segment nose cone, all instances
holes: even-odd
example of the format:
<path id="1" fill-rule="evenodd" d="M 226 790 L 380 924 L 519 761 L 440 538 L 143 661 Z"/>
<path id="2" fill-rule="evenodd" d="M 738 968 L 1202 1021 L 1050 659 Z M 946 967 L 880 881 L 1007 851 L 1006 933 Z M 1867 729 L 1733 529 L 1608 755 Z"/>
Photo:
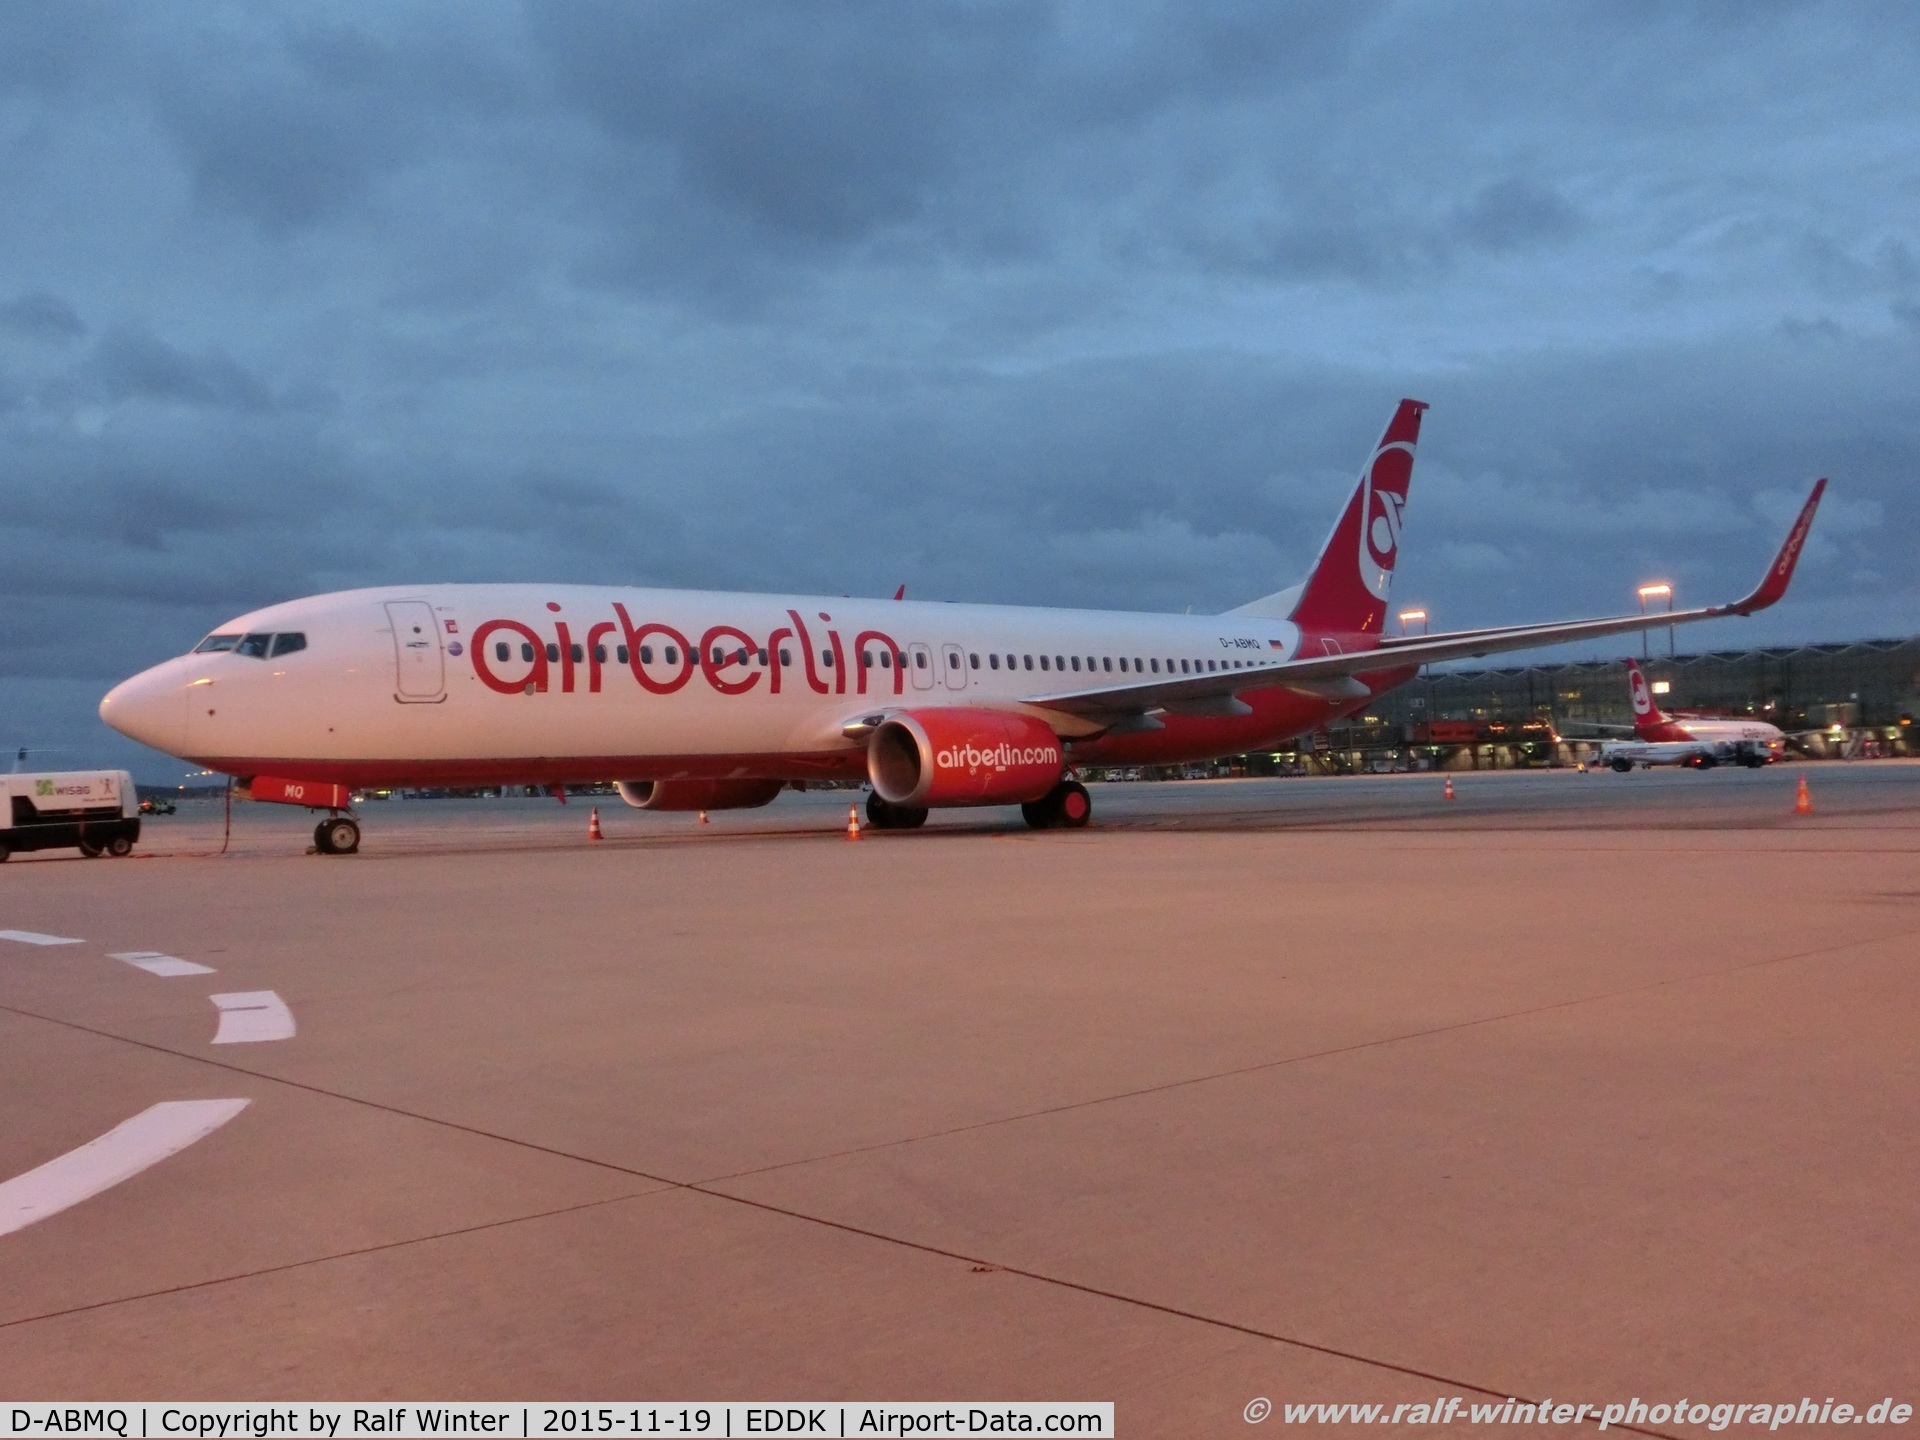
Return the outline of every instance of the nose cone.
<path id="1" fill-rule="evenodd" d="M 187 748 L 188 696 L 185 660 L 175 659 L 149 669 L 117 685 L 101 701 L 99 711 L 102 721 L 131 738 L 170 755 L 183 756 Z"/>

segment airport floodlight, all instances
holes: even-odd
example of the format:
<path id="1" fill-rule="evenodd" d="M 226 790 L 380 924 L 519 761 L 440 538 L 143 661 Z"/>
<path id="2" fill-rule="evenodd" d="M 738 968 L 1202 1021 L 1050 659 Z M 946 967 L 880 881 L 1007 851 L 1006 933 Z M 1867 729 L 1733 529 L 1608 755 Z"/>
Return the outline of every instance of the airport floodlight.
<path id="1" fill-rule="evenodd" d="M 1651 693 L 1659 695 L 1664 695 L 1670 693 L 1671 687 L 1670 681 L 1658 680 L 1651 683 Z"/>
<path id="2" fill-rule="evenodd" d="M 1673 585 L 1665 582 L 1654 582 L 1638 587 L 1637 593 L 1641 615 L 1647 615 L 1650 601 L 1661 601 L 1663 612 L 1670 613 L 1673 607 Z M 1647 630 L 1643 629 L 1643 660 L 1651 657 Z M 1669 626 L 1669 651 L 1670 659 L 1674 652 L 1673 626 Z"/>
<path id="3" fill-rule="evenodd" d="M 1398 618 L 1403 636 L 1412 633 L 1410 627 L 1417 624 L 1421 635 L 1425 635 L 1427 631 L 1428 612 L 1423 609 L 1409 609 L 1399 612 Z"/>

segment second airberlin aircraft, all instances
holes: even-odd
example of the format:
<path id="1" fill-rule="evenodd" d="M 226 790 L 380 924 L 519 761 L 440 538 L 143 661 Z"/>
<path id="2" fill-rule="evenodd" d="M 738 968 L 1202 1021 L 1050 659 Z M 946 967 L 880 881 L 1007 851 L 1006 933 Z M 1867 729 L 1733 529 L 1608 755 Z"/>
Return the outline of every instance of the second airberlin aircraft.
<path id="1" fill-rule="evenodd" d="M 714 809 L 768 804 L 789 781 L 867 778 L 875 826 L 914 827 L 936 806 L 1020 805 L 1033 826 L 1086 824 L 1091 804 L 1069 766 L 1187 762 L 1269 747 L 1360 709 L 1431 662 L 1625 633 L 1646 625 L 1640 615 L 1411 637 L 1387 637 L 1384 625 L 1424 404 L 1402 401 L 1304 582 L 1212 617 L 576 586 L 434 585 L 363 589 L 291 601 L 235 618 L 182 656 L 125 681 L 101 701 L 102 718 L 137 741 L 239 779 L 251 795 L 335 812 L 315 830 L 322 851 L 352 851 L 360 838 L 348 806 L 352 788 L 616 782 L 628 803 L 654 809 Z M 1825 484 L 1819 481 L 1759 587 L 1738 602 L 1662 616 L 1665 625 L 1756 611 L 1784 594 Z"/>

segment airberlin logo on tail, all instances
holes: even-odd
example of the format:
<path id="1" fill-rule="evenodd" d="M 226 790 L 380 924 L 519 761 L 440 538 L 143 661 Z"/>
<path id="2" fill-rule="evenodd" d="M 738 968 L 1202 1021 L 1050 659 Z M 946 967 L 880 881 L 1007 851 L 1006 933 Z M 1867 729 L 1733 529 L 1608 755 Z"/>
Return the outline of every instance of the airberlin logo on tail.
<path id="1" fill-rule="evenodd" d="M 1415 450 L 1410 442 L 1396 441 L 1383 445 L 1368 462 L 1363 483 L 1360 545 L 1357 560 L 1360 577 L 1368 592 L 1380 600 L 1386 599 L 1397 560 L 1397 551 Z"/>
<path id="2" fill-rule="evenodd" d="M 1056 746 L 1019 747 L 1003 742 L 999 745 L 984 749 L 972 744 L 950 747 L 936 751 L 936 764 L 943 769 L 965 768 L 975 770 L 986 767 L 1002 770 L 1014 765 L 1057 765 L 1060 761 L 1060 752 Z"/>
<path id="3" fill-rule="evenodd" d="M 1652 707 L 1651 697 L 1645 678 L 1635 667 L 1631 672 L 1631 689 L 1633 710 L 1636 715 L 1643 716 L 1651 713 Z"/>

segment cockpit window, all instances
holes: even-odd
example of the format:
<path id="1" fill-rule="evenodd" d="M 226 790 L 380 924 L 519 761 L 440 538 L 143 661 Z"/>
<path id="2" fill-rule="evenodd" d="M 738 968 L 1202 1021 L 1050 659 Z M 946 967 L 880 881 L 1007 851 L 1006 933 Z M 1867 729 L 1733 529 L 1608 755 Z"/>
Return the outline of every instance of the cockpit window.
<path id="1" fill-rule="evenodd" d="M 244 636 L 235 648 L 235 653 L 254 658 L 266 658 L 273 636 L 266 633 L 257 633 Z"/>
<path id="2" fill-rule="evenodd" d="M 272 657 L 277 657 L 306 648 L 307 638 L 303 632 L 290 632 L 275 635 L 271 651 Z"/>
<path id="3" fill-rule="evenodd" d="M 194 653 L 218 652 L 232 650 L 238 645 L 242 638 L 239 634 L 225 633 L 214 633 L 205 638 L 194 648 Z"/>

